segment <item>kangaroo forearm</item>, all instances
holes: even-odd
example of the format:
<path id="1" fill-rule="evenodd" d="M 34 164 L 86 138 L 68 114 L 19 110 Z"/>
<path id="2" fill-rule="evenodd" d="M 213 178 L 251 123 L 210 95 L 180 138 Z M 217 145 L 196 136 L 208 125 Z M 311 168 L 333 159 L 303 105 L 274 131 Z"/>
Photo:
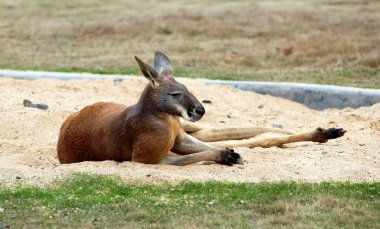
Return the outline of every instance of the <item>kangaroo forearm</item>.
<path id="1" fill-rule="evenodd" d="M 217 154 L 214 150 L 205 150 L 207 151 L 200 152 L 193 154 L 175 157 L 176 156 L 168 156 L 161 162 L 162 164 L 175 165 L 179 166 L 186 165 L 202 161 L 214 161 L 219 160 L 219 156 Z"/>
<path id="2" fill-rule="evenodd" d="M 187 134 L 184 134 L 184 135 L 178 138 L 174 146 L 171 151 L 178 154 L 183 155 L 191 154 L 207 150 L 214 148 L 213 147 L 203 142 L 202 142 Z"/>

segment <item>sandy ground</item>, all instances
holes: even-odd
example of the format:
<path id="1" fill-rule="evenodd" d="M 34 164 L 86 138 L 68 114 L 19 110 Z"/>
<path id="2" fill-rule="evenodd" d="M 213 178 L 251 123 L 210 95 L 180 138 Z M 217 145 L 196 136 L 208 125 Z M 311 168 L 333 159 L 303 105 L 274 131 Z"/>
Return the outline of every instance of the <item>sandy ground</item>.
<path id="1" fill-rule="evenodd" d="M 36 185 L 48 184 L 57 179 L 76 172 L 116 175 L 128 182 L 145 183 L 175 182 L 182 181 L 208 181 L 255 182 L 298 181 L 317 182 L 329 180 L 339 181 L 366 182 L 380 181 L 380 104 L 356 109 L 347 108 L 342 110 L 332 109 L 321 111 L 310 110 L 302 105 L 283 99 L 239 90 L 225 86 L 205 86 L 201 81 L 182 79 L 200 101 L 206 99 L 211 100 L 213 104 L 205 104 L 207 113 L 200 122 L 218 126 L 240 126 L 253 125 L 269 127 L 280 124 L 285 129 L 296 132 L 307 131 L 320 127 L 343 127 L 348 131 L 344 137 L 322 144 L 307 142 L 289 144 L 281 148 L 256 149 L 240 148 L 235 149 L 244 157 L 245 164 L 231 167 L 215 164 L 198 164 L 181 167 L 162 165 L 150 165 L 128 162 L 118 163 L 113 161 L 95 162 L 86 162 L 60 166 L 56 154 L 56 143 L 61 124 L 68 115 L 79 110 L 84 106 L 100 101 L 112 101 L 127 104 L 135 104 L 146 82 L 138 80 L 125 80 L 117 86 L 112 80 L 82 80 L 64 81 L 49 79 L 43 79 L 31 81 L 0 78 L 0 182 L 6 185 L 14 185 L 20 183 Z M 22 103 L 24 99 L 49 104 L 49 110 L 42 110 L 24 107 Z"/>

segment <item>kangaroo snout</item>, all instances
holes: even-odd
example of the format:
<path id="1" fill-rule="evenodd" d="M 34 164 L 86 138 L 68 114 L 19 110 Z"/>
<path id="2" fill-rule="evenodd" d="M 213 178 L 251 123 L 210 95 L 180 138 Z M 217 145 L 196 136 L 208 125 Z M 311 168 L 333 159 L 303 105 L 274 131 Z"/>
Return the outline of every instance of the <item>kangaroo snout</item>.
<path id="1" fill-rule="evenodd" d="M 203 106 L 198 106 L 196 107 L 195 108 L 195 113 L 197 113 L 199 115 L 203 116 L 205 114 L 205 110 Z"/>
<path id="2" fill-rule="evenodd" d="M 188 116 L 190 117 L 190 121 L 194 121 L 193 122 L 197 121 L 201 119 L 205 113 L 205 110 L 203 106 L 201 105 L 199 105 L 188 111 Z"/>

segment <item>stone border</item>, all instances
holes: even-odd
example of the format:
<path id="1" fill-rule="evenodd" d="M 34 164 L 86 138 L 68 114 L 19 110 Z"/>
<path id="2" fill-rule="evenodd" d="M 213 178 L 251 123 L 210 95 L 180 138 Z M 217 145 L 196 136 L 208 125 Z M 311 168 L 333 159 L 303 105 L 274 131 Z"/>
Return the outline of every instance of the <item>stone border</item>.
<path id="1" fill-rule="evenodd" d="M 328 108 L 339 108 L 339 109 L 347 107 L 357 108 L 363 106 L 369 106 L 380 102 L 380 90 L 364 89 L 360 88 L 313 84 L 295 83 L 265 82 L 221 81 L 206 80 L 206 84 L 211 85 L 218 84 L 227 85 L 231 85 L 242 90 L 254 91 L 261 94 L 267 94 L 284 98 L 301 103 L 310 108 L 321 110 Z"/>
<path id="2" fill-rule="evenodd" d="M 343 108 L 348 107 L 357 108 L 363 106 L 369 106 L 380 102 L 380 90 L 365 89 L 359 88 L 324 85 L 313 84 L 293 83 L 262 82 L 250 81 L 233 81 L 211 80 L 203 80 L 208 85 L 230 85 L 242 90 L 254 91 L 261 94 L 267 94 L 289 99 L 301 103 L 310 108 L 320 110 L 328 108 Z M 64 80 L 79 79 L 102 79 L 106 78 L 129 79 L 143 79 L 142 77 L 127 75 L 104 75 L 85 73 L 67 73 L 53 72 L 31 71 L 0 70 L 0 77 L 8 77 L 20 79 L 27 79 L 29 80 L 41 78 L 52 78 Z"/>

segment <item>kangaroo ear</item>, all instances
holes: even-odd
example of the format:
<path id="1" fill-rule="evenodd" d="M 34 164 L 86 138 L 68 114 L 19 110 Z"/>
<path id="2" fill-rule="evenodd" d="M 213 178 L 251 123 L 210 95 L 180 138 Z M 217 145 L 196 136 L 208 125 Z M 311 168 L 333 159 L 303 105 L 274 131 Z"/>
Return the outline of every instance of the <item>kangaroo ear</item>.
<path id="1" fill-rule="evenodd" d="M 171 62 L 167 56 L 163 53 L 159 51 L 157 51 L 156 53 L 155 51 L 154 63 L 154 67 L 158 72 L 159 74 L 168 75 L 172 75 L 173 73 L 172 63 Z"/>
<path id="2" fill-rule="evenodd" d="M 139 58 L 136 56 L 135 55 L 135 60 L 136 60 L 139 66 L 141 71 L 146 78 L 148 79 L 152 87 L 158 87 L 159 84 L 161 80 L 160 74 L 157 71 L 157 70 L 145 63 Z"/>

